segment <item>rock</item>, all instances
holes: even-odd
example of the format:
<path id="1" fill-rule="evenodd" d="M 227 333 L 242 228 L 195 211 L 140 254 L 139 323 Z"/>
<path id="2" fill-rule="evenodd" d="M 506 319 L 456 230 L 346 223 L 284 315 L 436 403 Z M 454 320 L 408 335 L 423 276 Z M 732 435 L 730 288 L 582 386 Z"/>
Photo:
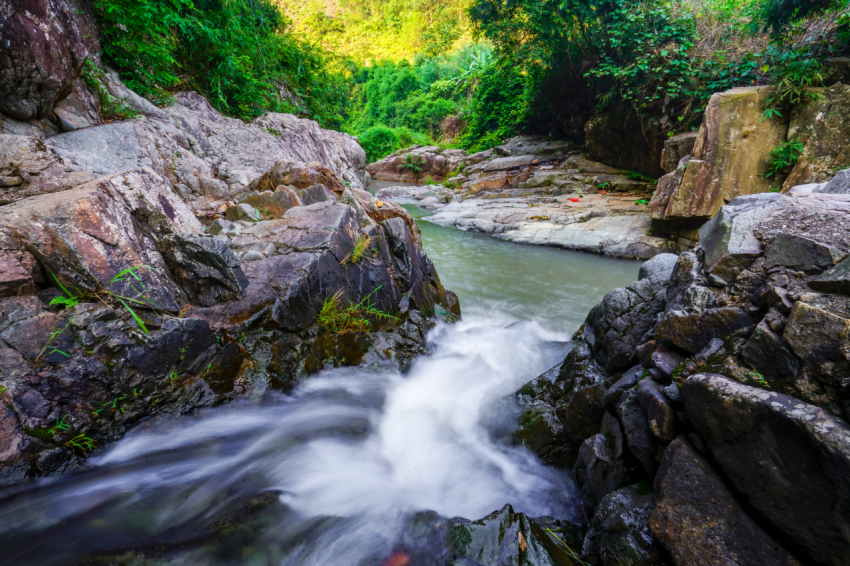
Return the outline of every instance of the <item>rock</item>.
<path id="1" fill-rule="evenodd" d="M 768 192 L 771 181 L 761 174 L 768 169 L 771 151 L 785 140 L 785 127 L 777 120 L 763 120 L 761 116 L 764 102 L 772 90 L 762 87 L 740 87 L 712 95 L 705 110 L 703 122 L 693 149 L 693 156 L 687 163 L 680 185 L 671 195 L 662 214 L 655 216 L 662 219 L 685 218 L 709 218 L 717 214 L 723 205 L 740 196 Z"/>
<path id="2" fill-rule="evenodd" d="M 637 399 L 646 412 L 650 431 L 663 443 L 668 443 L 674 438 L 676 426 L 676 415 L 672 404 L 661 390 L 659 384 L 649 379 L 644 379 L 639 382 L 636 392 Z"/>
<path id="3" fill-rule="evenodd" d="M 644 493 L 639 485 L 632 485 L 609 494 L 603 498 L 592 520 L 584 542 L 582 559 L 603 566 L 644 566 L 669 564 L 663 551 L 653 538 L 649 530 L 649 517 L 655 504 L 656 496 L 650 491 Z"/>
<path id="4" fill-rule="evenodd" d="M 648 477 L 653 478 L 658 465 L 656 458 L 658 452 L 658 442 L 649 425 L 649 419 L 646 411 L 639 402 L 635 390 L 631 388 L 622 395 L 616 406 L 616 410 L 629 451 L 640 463 Z"/>
<path id="5" fill-rule="evenodd" d="M 0 50 L 0 112 L 21 120 L 48 117 L 56 102 L 69 94 L 84 62 L 89 56 L 97 62 L 99 52 L 90 48 L 99 44 L 96 25 L 88 4 L 74 0 L 32 0 L 25 3 L 16 3 L 7 7 L 0 22 L 0 36 L 3 40 Z"/>
<path id="6" fill-rule="evenodd" d="M 672 378 L 673 370 L 681 364 L 685 360 L 685 356 L 666 346 L 659 346 L 651 355 L 651 367 L 657 369 L 668 382 Z"/>
<path id="7" fill-rule="evenodd" d="M 819 276 L 809 280 L 808 285 L 815 290 L 833 293 L 842 293 L 846 295 L 850 295 L 850 258 L 842 261 Z"/>
<path id="8" fill-rule="evenodd" d="M 233 222 L 241 221 L 254 222 L 262 220 L 260 213 L 251 205 L 245 203 L 241 203 L 227 209 L 225 216 L 228 221 Z"/>
<path id="9" fill-rule="evenodd" d="M 334 201 L 338 199 L 328 188 L 321 184 L 317 184 L 309 187 L 298 192 L 298 195 L 305 206 L 321 202 Z"/>
<path id="10" fill-rule="evenodd" d="M 558 411 L 567 431 L 569 437 L 576 447 L 587 438 L 598 432 L 604 415 L 602 400 L 608 388 L 607 376 L 591 356 L 589 348 L 582 344 L 572 350 L 565 359 L 559 371 L 558 381 L 563 382 L 565 394 L 559 405 Z"/>
<path id="11" fill-rule="evenodd" d="M 794 186 L 809 183 L 820 183 L 829 180 L 833 172 L 848 165 L 846 140 L 850 137 L 850 122 L 846 109 L 850 103 L 850 85 L 840 84 L 825 88 L 811 89 L 811 93 L 816 96 L 809 99 L 792 118 L 788 129 L 787 140 L 796 140 L 803 144 L 803 150 L 782 186 L 784 191 Z"/>
<path id="12" fill-rule="evenodd" d="M 596 116 L 586 123 L 584 129 L 589 158 L 623 169 L 632 170 L 657 178 L 665 172 L 659 167 L 665 139 L 659 121 L 653 118 L 646 120 L 624 110 L 617 110 L 611 113 Z"/>
<path id="13" fill-rule="evenodd" d="M 89 172 L 70 172 L 59 155 L 45 145 L 42 141 L 30 136 L 4 135 L 0 133 L 0 175 L 5 181 L 0 184 L 0 205 L 37 195 L 62 191 L 94 180 L 94 175 Z"/>
<path id="14" fill-rule="evenodd" d="M 268 190 L 261 192 L 254 191 L 239 201 L 253 207 L 259 211 L 263 218 L 273 219 L 282 218 L 286 211 L 297 206 L 301 206 L 313 203 L 303 203 L 296 189 L 290 186 L 283 185 L 276 187 L 273 192 Z"/>
<path id="15" fill-rule="evenodd" d="M 416 145 L 401 150 L 368 165 L 367 169 L 372 178 L 377 180 L 411 182 L 416 182 L 431 177 L 435 179 L 443 179 L 450 173 L 458 169 L 466 156 L 466 152 L 462 150 L 444 150 L 436 146 L 420 146 Z M 413 166 L 407 167 L 408 162 Z"/>
<path id="16" fill-rule="evenodd" d="M 832 194 L 850 194 L 850 169 L 843 169 L 836 174 L 830 181 L 814 190 L 815 193 Z"/>
<path id="17" fill-rule="evenodd" d="M 785 395 L 746 386 L 716 374 L 698 374 L 687 379 L 682 386 L 682 394 L 689 417 L 706 442 L 710 452 L 724 474 L 739 492 L 745 494 L 750 507 L 779 534 L 789 547 L 795 548 L 805 563 L 838 565 L 846 563 L 850 535 L 850 426 L 823 410 Z"/>
<path id="18" fill-rule="evenodd" d="M 608 412 L 615 413 L 617 404 L 624 393 L 635 388 L 642 376 L 647 370 L 643 367 L 639 365 L 633 367 L 624 373 L 624 375 L 607 390 L 602 400 L 602 405 Z"/>
<path id="19" fill-rule="evenodd" d="M 605 413 L 601 433 L 591 436 L 582 443 L 574 468 L 574 473 L 580 489 L 586 512 L 590 517 L 594 514 L 601 499 L 610 493 L 629 484 L 636 472 L 626 463 L 624 455 L 624 438 L 618 420 L 609 413 Z"/>
<path id="20" fill-rule="evenodd" d="M 743 360 L 770 381 L 775 380 L 791 379 L 796 376 L 800 368 L 800 364 L 798 360 L 789 350 L 787 342 L 781 337 L 773 332 L 763 320 L 757 326 L 741 354 Z"/>
<path id="21" fill-rule="evenodd" d="M 467 521 L 460 519 L 451 519 L 447 539 L 447 545 L 452 554 L 460 559 L 453 564 L 492 565 L 527 564 L 531 566 L 574 566 L 574 562 L 563 548 L 533 520 L 521 513 L 516 513 L 510 505 L 506 505 L 502 509 L 476 521 Z"/>
<path id="22" fill-rule="evenodd" d="M 768 269 L 778 266 L 782 266 L 799 271 L 821 271 L 832 267 L 848 254 L 836 248 L 805 237 L 792 234 L 783 234 L 777 235 L 767 248 L 764 267 Z"/>
<path id="23" fill-rule="evenodd" d="M 639 346 L 638 346 L 636 350 L 640 364 L 645 368 L 649 368 L 653 367 L 652 364 L 651 357 L 658 345 L 657 341 L 651 340 Z"/>
<path id="24" fill-rule="evenodd" d="M 660 167 L 666 173 L 670 173 L 676 170 L 681 160 L 687 156 L 691 155 L 699 133 L 697 130 L 676 135 L 664 141 L 664 148 L 661 154 L 661 160 Z"/>
<path id="25" fill-rule="evenodd" d="M 660 271 L 625 288 L 616 289 L 606 294 L 602 302 L 592 308 L 584 325 L 586 338 L 592 349 L 595 359 L 609 371 L 615 371 L 627 367 L 635 361 L 635 350 L 638 345 L 643 343 L 646 334 L 656 322 L 656 315 L 663 311 L 666 301 L 666 291 L 665 286 L 670 276 L 671 271 Z"/>
<path id="26" fill-rule="evenodd" d="M 736 198 L 726 206 L 699 230 L 700 244 L 705 252 L 705 271 L 718 276 L 727 281 L 733 281 L 741 271 L 748 268 L 763 251 L 761 244 L 754 234 L 755 227 L 773 213 L 781 209 L 794 206 L 793 201 L 782 195 L 770 193 Z"/>
<path id="27" fill-rule="evenodd" d="M 836 351 L 846 345 L 850 339 L 850 320 L 836 315 L 802 301 L 797 301 L 792 310 L 783 334 L 794 353 L 807 364 L 816 364 L 824 362 Z"/>
<path id="28" fill-rule="evenodd" d="M 737 307 L 719 307 L 696 312 L 690 312 L 679 310 L 667 311 L 656 327 L 655 331 L 657 339 L 669 341 L 674 345 L 690 353 L 697 353 L 707 346 L 713 338 L 719 338 L 736 330 L 755 325 L 756 321 L 750 314 Z"/>
<path id="29" fill-rule="evenodd" d="M 53 114 L 58 126 L 61 131 L 71 131 L 96 125 L 100 122 L 101 114 L 101 103 L 97 96 L 80 77 L 73 82 L 73 89 L 69 95 L 55 104 Z"/>
<path id="30" fill-rule="evenodd" d="M 651 533 L 669 552 L 677 566 L 717 566 L 761 564 L 780 565 L 798 565 L 799 563 L 749 517 L 705 459 L 681 437 L 671 443 L 665 452 L 655 483 L 655 490 L 658 495 L 656 506 L 649 519 Z"/>
<path id="31" fill-rule="evenodd" d="M 641 280 L 652 276 L 659 273 L 669 273 L 673 270 L 678 259 L 677 254 L 660 254 L 643 263 L 639 271 L 638 280 Z"/>
<path id="32" fill-rule="evenodd" d="M 556 409 L 557 402 L 564 394 L 563 383 L 557 382 L 560 368 L 556 366 L 537 378 L 526 384 L 516 392 L 516 399 L 522 410 L 517 420 L 517 428 L 513 435 L 514 442 L 525 446 L 539 457 L 545 463 L 563 468 L 570 468 L 577 458 L 577 450 L 570 439 Z"/>

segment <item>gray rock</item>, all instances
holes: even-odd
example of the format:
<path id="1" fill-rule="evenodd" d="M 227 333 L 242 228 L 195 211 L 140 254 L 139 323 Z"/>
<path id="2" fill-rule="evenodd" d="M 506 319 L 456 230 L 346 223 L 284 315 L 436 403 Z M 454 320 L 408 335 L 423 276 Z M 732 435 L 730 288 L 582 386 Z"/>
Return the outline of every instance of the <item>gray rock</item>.
<path id="1" fill-rule="evenodd" d="M 687 441 L 680 437 L 673 441 L 665 452 L 655 483 L 657 502 L 649 520 L 652 534 L 670 553 L 677 566 L 779 565 L 798 566 L 798 562 L 749 517 L 705 459 L 692 448 Z"/>
<path id="2" fill-rule="evenodd" d="M 639 271 L 638 280 L 643 279 L 659 273 L 668 273 L 672 271 L 678 260 L 678 256 L 674 254 L 660 254 L 643 263 Z"/>
<path id="3" fill-rule="evenodd" d="M 699 230 L 700 244 L 705 253 L 705 272 L 714 274 L 727 281 L 733 281 L 739 272 L 749 267 L 763 251 L 761 244 L 753 232 L 760 222 L 776 211 L 785 207 L 794 206 L 793 200 L 783 195 L 774 193 L 763 193 L 737 197 L 722 208 L 723 209 Z"/>
<path id="4" fill-rule="evenodd" d="M 658 324 L 655 331 L 657 339 L 669 341 L 678 347 L 688 352 L 695 353 L 699 352 L 709 344 L 712 339 L 719 338 L 736 330 L 755 325 L 756 321 L 750 314 L 737 307 L 723 307 L 700 311 L 668 310 Z"/>
<path id="5" fill-rule="evenodd" d="M 850 295 L 850 258 L 842 261 L 822 274 L 812 279 L 808 282 L 809 286 L 816 290 L 833 293 L 841 293 Z"/>
<path id="6" fill-rule="evenodd" d="M 658 453 L 658 440 L 652 432 L 649 425 L 649 419 L 647 413 L 638 400 L 636 392 L 632 389 L 624 393 L 616 407 L 617 413 L 629 451 L 641 464 L 647 476 L 654 477 L 658 464 L 656 457 Z"/>
<path id="7" fill-rule="evenodd" d="M 833 179 L 820 188 L 814 190 L 815 193 L 840 194 L 850 194 L 850 169 L 845 169 L 838 172 Z"/>
<path id="8" fill-rule="evenodd" d="M 196 237 L 192 238 L 184 238 L 177 235 L 172 235 L 160 239 L 158 247 L 166 260 L 177 283 L 183 287 L 192 303 L 208 307 L 220 302 L 240 299 L 248 285 L 248 280 L 240 267 L 240 263 L 225 242 L 215 238 Z"/>
<path id="9" fill-rule="evenodd" d="M 585 440 L 580 447 L 574 470 L 576 480 L 579 485 L 586 511 L 590 516 L 594 513 L 601 498 L 619 487 L 618 483 L 622 480 L 622 463 L 617 460 L 610 445 L 614 442 L 602 434 L 596 434 Z"/>
<path id="10" fill-rule="evenodd" d="M 305 206 L 321 202 L 333 201 L 337 200 L 336 196 L 326 187 L 323 185 L 313 185 L 299 191 L 298 194 L 301 200 Z"/>
<path id="11" fill-rule="evenodd" d="M 220 218 L 216 218 L 207 228 L 207 233 L 212 235 L 216 235 L 220 234 L 229 230 L 233 223 L 227 220 Z"/>
<path id="12" fill-rule="evenodd" d="M 652 367 L 656 369 L 669 381 L 672 376 L 672 371 L 684 361 L 685 356 L 666 346 L 660 346 L 652 353 L 650 358 Z"/>
<path id="13" fill-rule="evenodd" d="M 637 484 L 609 493 L 601 502 L 592 520 L 584 542 L 582 554 L 583 560 L 602 566 L 658 566 L 669 564 L 662 550 L 652 536 L 649 529 L 649 517 L 655 504 L 656 496 L 650 492 L 644 494 Z"/>
<path id="14" fill-rule="evenodd" d="M 803 271 L 824 270 L 830 268 L 844 258 L 848 254 L 836 248 L 799 235 L 780 233 L 775 238 L 768 246 L 764 265 L 765 269 L 781 266 Z"/>
<path id="15" fill-rule="evenodd" d="M 681 388 L 688 416 L 706 442 L 711 455 L 737 490 L 745 495 L 751 508 L 792 546 L 808 564 L 846 565 L 850 543 L 850 426 L 823 410 L 785 395 L 746 386 L 717 374 L 698 374 L 687 379 Z"/>

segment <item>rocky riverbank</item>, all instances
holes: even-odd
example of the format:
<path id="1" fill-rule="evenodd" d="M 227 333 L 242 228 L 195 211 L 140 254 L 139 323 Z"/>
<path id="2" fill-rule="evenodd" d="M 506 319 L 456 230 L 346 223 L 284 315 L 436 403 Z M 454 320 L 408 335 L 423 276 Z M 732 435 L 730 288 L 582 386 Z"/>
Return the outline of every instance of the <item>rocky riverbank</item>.
<path id="1" fill-rule="evenodd" d="M 591 312 L 575 339 L 576 347 L 561 364 L 517 392 L 517 401 L 525 407 L 515 438 L 550 463 L 573 471 L 582 493 L 589 522 L 581 556 L 591 564 L 675 565 L 738 564 L 846 564 L 850 551 L 848 499 L 850 492 L 850 402 L 847 386 L 850 303 L 847 284 L 850 220 L 850 195 L 842 173 L 833 184 L 794 188 L 789 196 L 769 193 L 735 198 L 700 230 L 700 245 L 692 252 L 659 255 L 644 264 L 637 283 L 610 292 Z"/>

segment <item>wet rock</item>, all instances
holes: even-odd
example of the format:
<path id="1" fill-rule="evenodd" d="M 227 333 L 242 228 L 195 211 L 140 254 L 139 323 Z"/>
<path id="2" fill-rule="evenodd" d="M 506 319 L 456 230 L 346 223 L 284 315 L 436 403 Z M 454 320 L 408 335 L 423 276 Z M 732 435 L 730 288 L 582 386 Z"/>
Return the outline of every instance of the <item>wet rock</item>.
<path id="1" fill-rule="evenodd" d="M 670 276 L 671 271 L 662 271 L 623 288 L 616 289 L 606 294 L 602 302 L 592 308 L 585 324 L 585 336 L 597 361 L 610 372 L 627 367 L 636 360 L 635 350 L 656 321 L 656 315 L 663 310 L 666 302 L 666 292 L 665 285 Z"/>
<path id="2" fill-rule="evenodd" d="M 820 271 L 830 268 L 844 258 L 847 254 L 841 250 L 802 236 L 782 233 L 777 235 L 767 249 L 764 267 L 768 269 L 779 266 L 801 271 Z"/>
<path id="3" fill-rule="evenodd" d="M 574 473 L 579 486 L 586 512 L 590 517 L 594 514 L 601 499 L 610 493 L 632 483 L 637 475 L 633 460 L 629 459 L 624 451 L 625 439 L 617 418 L 606 412 L 599 434 L 590 437 L 582 443 L 574 468 Z"/>
<path id="4" fill-rule="evenodd" d="M 527 564 L 535 566 L 573 566 L 574 562 L 564 548 L 558 546 L 558 542 L 545 531 L 533 520 L 521 513 L 516 513 L 510 505 L 477 521 L 468 521 L 457 519 L 451 520 L 447 537 L 447 547 L 457 558 L 456 564 L 505 566 L 512 564 Z"/>
<path id="5" fill-rule="evenodd" d="M 648 477 L 653 478 L 658 465 L 656 458 L 658 452 L 658 441 L 649 426 L 649 418 L 646 411 L 639 402 L 635 390 L 631 389 L 623 394 L 616 406 L 617 413 L 629 451 L 640 463 Z"/>
<path id="6" fill-rule="evenodd" d="M 671 443 L 665 453 L 655 481 L 655 490 L 659 498 L 648 522 L 652 534 L 669 552 L 677 566 L 742 565 L 756 564 L 785 565 L 800 564 L 748 516 L 707 461 L 692 448 L 681 436 Z"/>
<path id="7" fill-rule="evenodd" d="M 655 332 L 658 340 L 666 340 L 678 347 L 688 352 L 693 353 L 699 352 L 709 344 L 712 339 L 721 337 L 734 331 L 754 325 L 756 321 L 750 314 L 737 307 L 720 307 L 704 311 L 690 312 L 677 310 L 667 311 L 657 326 Z"/>
<path id="8" fill-rule="evenodd" d="M 684 362 L 685 357 L 671 348 L 664 346 L 660 346 L 650 355 L 651 367 L 657 369 L 668 382 L 671 379 L 674 369 Z"/>
<path id="9" fill-rule="evenodd" d="M 670 564 L 665 555 L 663 550 L 654 540 L 649 530 L 649 517 L 655 504 L 656 496 L 651 491 L 639 485 L 632 485 L 609 494 L 602 499 L 592 520 L 583 545 L 582 559 L 603 566 L 636 566 L 665 565 Z"/>
<path id="10" fill-rule="evenodd" d="M 750 507 L 775 530 L 780 533 L 784 542 L 809 563 L 834 565 L 845 564 L 850 540 L 850 426 L 823 410 L 785 395 L 746 386 L 716 374 L 698 374 L 687 379 L 681 388 L 687 412 L 695 427 L 705 439 L 712 456 L 736 490 L 746 495 Z"/>
<path id="11" fill-rule="evenodd" d="M 652 380 L 644 379 L 639 383 L 636 391 L 637 399 L 646 412 L 650 431 L 663 443 L 669 443 L 675 435 L 676 416 L 673 405 L 661 390 L 659 384 Z"/>
<path id="12" fill-rule="evenodd" d="M 672 271 L 678 260 L 678 256 L 674 254 L 660 254 L 643 263 L 640 268 L 638 278 L 639 280 L 647 278 L 660 273 L 668 273 Z"/>
<path id="13" fill-rule="evenodd" d="M 791 379 L 796 376 L 800 368 L 799 360 L 789 350 L 787 342 L 780 336 L 772 331 L 764 321 L 758 324 L 741 354 L 742 359 L 769 380 Z"/>
<path id="14" fill-rule="evenodd" d="M 612 413 L 616 412 L 616 407 L 620 399 L 626 392 L 635 388 L 642 377 L 647 371 L 643 366 L 639 365 L 633 367 L 624 373 L 623 376 L 608 389 L 603 397 L 602 402 L 603 407 L 608 411 Z"/>

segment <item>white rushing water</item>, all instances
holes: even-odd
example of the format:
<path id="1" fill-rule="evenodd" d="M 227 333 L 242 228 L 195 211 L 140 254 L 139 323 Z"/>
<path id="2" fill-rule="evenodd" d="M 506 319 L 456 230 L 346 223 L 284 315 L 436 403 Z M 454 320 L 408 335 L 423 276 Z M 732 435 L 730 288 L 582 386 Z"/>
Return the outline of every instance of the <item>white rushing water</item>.
<path id="1" fill-rule="evenodd" d="M 289 396 L 271 395 L 260 404 L 239 402 L 188 417 L 161 419 L 146 423 L 92 459 L 90 471 L 31 483 L 0 495 L 0 564 L 71 564 L 89 555 L 155 548 L 158 564 L 258 564 L 351 565 L 382 564 L 400 548 L 415 555 L 418 518 L 424 510 L 432 527 L 451 517 L 478 519 L 511 503 L 516 511 L 578 521 L 582 518 L 574 485 L 564 473 L 542 466 L 530 452 L 509 442 L 518 412 L 511 395 L 522 385 L 559 362 L 569 348 L 565 328 L 576 329 L 575 321 L 558 319 L 538 289 L 555 278 L 574 278 L 574 285 L 562 284 L 561 302 L 596 302 L 609 288 L 632 280 L 638 264 L 533 250 L 523 257 L 525 276 L 514 275 L 517 289 L 509 288 L 510 273 L 494 274 L 493 257 L 507 263 L 511 257 L 500 242 L 469 239 L 467 235 L 441 228 L 423 234 L 448 287 L 456 286 L 466 311 L 462 321 L 453 325 L 440 324 L 429 334 L 430 355 L 418 359 L 406 375 L 384 368 L 342 368 L 325 371 L 307 380 Z M 470 252 L 480 245 L 497 246 L 499 252 L 474 258 Z M 430 564 L 427 544 L 415 564 Z M 210 524 L 228 527 L 209 538 Z M 518 307 L 510 297 L 527 297 Z M 590 306 L 569 304 L 577 312 Z M 539 287 L 522 288 L 522 280 Z"/>

